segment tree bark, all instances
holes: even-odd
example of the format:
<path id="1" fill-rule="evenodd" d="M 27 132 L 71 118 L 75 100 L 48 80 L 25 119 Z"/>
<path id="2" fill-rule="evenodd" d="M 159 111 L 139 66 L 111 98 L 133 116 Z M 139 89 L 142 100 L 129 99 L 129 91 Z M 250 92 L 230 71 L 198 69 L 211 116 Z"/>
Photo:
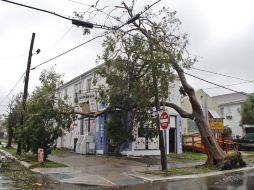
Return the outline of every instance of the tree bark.
<path id="1" fill-rule="evenodd" d="M 7 148 L 11 148 L 13 136 L 13 129 L 12 125 L 9 125 L 8 128 L 8 141 L 6 147 Z"/>
<path id="2" fill-rule="evenodd" d="M 201 107 L 196 97 L 194 89 L 189 85 L 187 81 L 183 71 L 178 65 L 176 62 L 173 62 L 173 66 L 175 70 L 176 70 L 181 81 L 183 87 L 189 98 L 192 108 L 193 112 L 194 120 L 199 130 L 201 137 L 203 145 L 204 144 L 208 158 L 206 164 L 211 165 L 215 165 L 222 161 L 225 157 L 226 155 L 217 143 L 211 131 L 209 124 L 206 120 Z"/>

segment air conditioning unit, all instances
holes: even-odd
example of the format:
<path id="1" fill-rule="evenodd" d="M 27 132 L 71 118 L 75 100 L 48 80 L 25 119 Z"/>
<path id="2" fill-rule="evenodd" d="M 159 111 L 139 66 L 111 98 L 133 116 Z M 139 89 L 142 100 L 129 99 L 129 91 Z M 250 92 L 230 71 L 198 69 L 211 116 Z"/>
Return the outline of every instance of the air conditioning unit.
<path id="1" fill-rule="evenodd" d="M 226 119 L 231 120 L 232 119 L 232 115 L 228 115 L 227 114 Z"/>

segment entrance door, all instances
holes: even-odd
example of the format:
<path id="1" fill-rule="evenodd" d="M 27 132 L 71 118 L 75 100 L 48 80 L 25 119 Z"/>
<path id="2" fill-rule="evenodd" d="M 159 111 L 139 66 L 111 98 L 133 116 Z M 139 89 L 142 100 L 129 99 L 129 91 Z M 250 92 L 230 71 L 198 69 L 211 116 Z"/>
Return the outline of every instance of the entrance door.
<path id="1" fill-rule="evenodd" d="M 176 129 L 174 128 L 170 128 L 169 131 L 169 152 L 175 152 L 176 151 L 175 148 L 176 147 L 175 140 Z"/>

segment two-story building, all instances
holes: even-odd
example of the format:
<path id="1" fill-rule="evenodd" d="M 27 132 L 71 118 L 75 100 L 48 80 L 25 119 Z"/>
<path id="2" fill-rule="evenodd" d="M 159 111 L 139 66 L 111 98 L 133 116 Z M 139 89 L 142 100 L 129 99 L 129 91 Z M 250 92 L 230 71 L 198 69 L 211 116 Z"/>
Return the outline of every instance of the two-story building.
<path id="1" fill-rule="evenodd" d="M 97 83 L 93 85 L 93 79 L 95 72 L 100 66 L 98 66 L 86 72 L 64 84 L 58 88 L 57 96 L 73 107 L 76 111 L 82 113 L 77 115 L 77 120 L 71 125 L 70 130 L 66 131 L 63 136 L 58 139 L 57 143 L 57 147 L 60 147 L 72 149 L 74 148 L 74 140 L 77 139 L 76 148 L 76 152 L 84 154 L 90 153 L 103 154 L 108 153 L 112 150 L 109 147 L 109 139 L 107 139 L 105 123 L 111 117 L 107 114 L 98 114 L 107 107 L 106 103 L 96 101 L 98 86 L 106 83 L 105 78 L 97 78 Z M 121 154 L 126 155 L 134 155 L 138 156 L 143 155 L 160 155 L 159 146 L 159 141 L 158 136 L 148 140 L 138 128 L 133 133 L 135 140 L 129 143 L 123 147 Z M 182 120 L 179 114 L 174 110 L 170 108 L 164 108 L 170 116 L 170 126 L 166 131 L 166 141 L 167 153 L 172 152 L 182 153 Z M 174 82 L 169 84 L 169 99 L 167 100 L 181 106 L 181 99 L 179 90 L 180 86 L 180 80 L 176 79 Z"/>
<path id="2" fill-rule="evenodd" d="M 232 131 L 232 137 L 235 138 L 238 136 L 241 137 L 245 135 L 247 133 L 254 133 L 254 127 L 252 126 L 247 126 L 241 125 L 241 104 L 247 99 L 247 95 L 245 95 L 241 93 L 232 93 L 228 94 L 225 94 L 211 97 L 216 101 L 216 102 L 219 106 L 222 114 L 225 119 L 224 120 L 224 125 L 229 127 Z"/>
<path id="3" fill-rule="evenodd" d="M 220 110 L 219 106 L 212 97 L 211 97 L 205 92 L 201 89 L 200 89 L 196 91 L 196 97 L 200 104 L 203 111 L 205 117 L 208 122 L 209 122 L 209 119 L 215 119 L 222 118 L 222 115 L 220 114 Z M 199 131 L 194 121 L 190 119 L 183 119 L 182 130 L 183 128 L 183 134 L 186 135 L 190 134 L 199 133 Z M 181 101 L 181 105 L 184 110 L 191 113 L 192 111 L 191 103 L 190 102 L 188 97 L 183 97 Z"/>

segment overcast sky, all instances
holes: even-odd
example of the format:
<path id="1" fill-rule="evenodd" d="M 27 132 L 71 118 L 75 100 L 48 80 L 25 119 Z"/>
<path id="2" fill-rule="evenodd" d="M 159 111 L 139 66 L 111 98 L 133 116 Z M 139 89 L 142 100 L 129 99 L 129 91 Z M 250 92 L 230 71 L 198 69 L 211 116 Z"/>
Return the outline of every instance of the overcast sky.
<path id="1" fill-rule="evenodd" d="M 254 2 L 251 0 L 163 0 L 152 8 L 157 10 L 163 6 L 168 6 L 173 10 L 178 11 L 177 15 L 182 21 L 182 31 L 189 34 L 190 44 L 189 50 L 191 54 L 199 57 L 199 62 L 193 67 L 240 78 L 247 80 L 254 80 L 253 71 L 252 60 L 254 60 Z M 32 33 L 36 33 L 34 48 L 34 52 L 39 48 L 41 53 L 32 57 L 32 67 L 45 61 L 103 32 L 103 30 L 93 29 L 91 35 L 85 36 L 82 35 L 82 29 L 72 26 L 71 22 L 55 16 L 0 1 L 0 61 L 1 65 L 0 74 L 0 114 L 4 113 L 7 104 L 14 95 L 23 90 L 23 80 L 19 82 L 13 91 L 9 93 L 26 69 L 27 59 Z M 101 47 L 102 39 L 98 39 L 38 68 L 30 73 L 29 91 L 31 91 L 39 84 L 38 77 L 43 69 L 48 69 L 54 66 L 57 72 L 63 74 L 65 82 L 96 66 L 95 62 L 97 55 L 100 55 L 102 51 Z M 86 11 L 89 7 L 67 0 L 12 0 L 17 2 L 52 11 L 63 15 L 72 17 L 74 11 Z M 239 80 L 194 70 L 187 71 L 195 75 L 210 81 L 223 85 L 242 83 L 245 81 Z M 190 83 L 196 89 L 203 88 L 209 95 L 218 95 L 232 92 L 218 88 L 213 88 L 213 85 L 188 77 Z M 254 83 L 250 82 L 239 85 L 230 86 L 228 87 L 238 91 L 249 92 L 253 92 Z M 106 4 L 113 6 L 118 5 L 120 1 L 116 0 L 112 1 L 100 0 L 99 5 Z M 142 3 L 151 4 L 156 0 L 142 1 L 138 0 L 139 4 L 136 9 L 137 12 L 142 9 Z M 91 0 L 76 0 L 82 3 L 88 4 L 92 4 L 96 2 Z M 99 23 L 103 23 L 105 21 L 97 16 L 91 21 Z"/>

